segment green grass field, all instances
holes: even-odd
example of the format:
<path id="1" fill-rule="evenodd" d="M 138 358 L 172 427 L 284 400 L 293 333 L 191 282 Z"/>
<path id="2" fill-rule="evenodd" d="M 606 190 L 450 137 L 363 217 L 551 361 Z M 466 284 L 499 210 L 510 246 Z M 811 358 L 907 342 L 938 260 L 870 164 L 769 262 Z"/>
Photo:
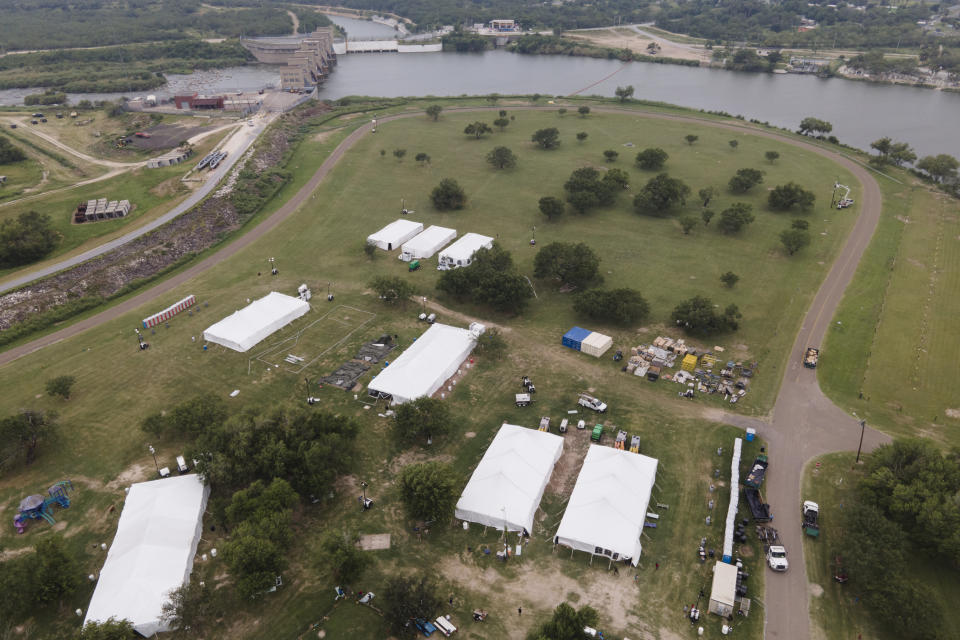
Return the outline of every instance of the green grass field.
<path id="1" fill-rule="evenodd" d="M 303 508 L 284 590 L 255 603 L 236 603 L 237 612 L 212 637 L 294 637 L 331 611 L 334 584 L 311 560 L 313 545 L 325 527 L 354 527 L 362 533 L 391 532 L 395 541 L 354 588 L 378 590 L 389 573 L 424 568 L 436 574 L 455 596 L 454 619 L 476 637 L 516 637 L 565 598 L 600 609 L 602 629 L 616 635 L 687 633 L 682 609 L 709 580 L 709 568 L 695 557 L 701 535 L 718 549 L 721 525 L 705 526 L 708 499 L 717 499 L 714 520 L 723 520 L 729 447 L 738 430 L 701 421 L 702 405 L 714 399 L 680 400 L 669 383 L 651 384 L 625 374 L 607 357 L 598 360 L 560 347 L 560 335 L 575 322 L 613 334 L 620 349 L 654 338 L 677 301 L 704 292 L 721 305 L 736 302 L 744 313 L 742 331 L 710 341 L 762 363 L 746 409 L 759 414 L 769 410 L 800 317 L 850 227 L 857 210 L 833 211 L 825 203 L 838 170 L 817 157 L 780 143 L 695 125 L 608 114 L 559 118 L 556 113 L 518 112 L 507 131 L 477 142 L 461 135 L 465 123 L 491 115 L 445 113 L 437 123 L 418 118 L 384 124 L 347 154 L 308 202 L 279 228 L 161 301 L 0 368 L 3 415 L 24 407 L 59 411 L 63 435 L 31 467 L 0 477 L 0 505 L 13 506 L 28 487 L 44 487 L 67 476 L 78 482 L 77 511 L 63 513 L 63 522 L 75 518 L 86 548 L 112 528 L 100 508 L 80 509 L 85 491 L 105 505 L 121 497 L 123 482 L 152 476 L 153 463 L 138 425 L 142 419 L 202 390 L 225 396 L 239 388 L 233 410 L 303 404 L 304 381 L 330 372 L 362 343 L 388 331 L 405 346 L 423 330 L 415 303 L 396 309 L 380 304 L 364 285 L 375 274 L 412 278 L 420 294 L 457 310 L 438 319 L 463 326 L 471 317 L 503 325 L 510 350 L 502 362 L 477 361 L 448 396 L 456 419 L 452 433 L 429 450 L 402 451 L 393 444 L 387 421 L 335 388 L 315 389 L 324 409 L 355 417 L 362 426 L 355 472 L 342 481 L 331 503 Z M 590 387 L 609 404 L 607 444 L 615 426 L 642 436 L 642 451 L 661 460 L 655 501 L 669 504 L 658 529 L 648 532 L 637 585 L 626 570 L 617 578 L 585 557 L 553 552 L 548 541 L 562 509 L 563 492 L 548 493 L 529 550 L 506 567 L 466 548 L 496 542 L 497 533 L 440 527 L 419 543 L 401 512 L 393 479 L 404 464 L 429 457 L 451 461 L 465 480 L 502 421 L 534 426 L 541 414 L 557 417 L 572 407 L 577 393 Z M 569 297 L 537 283 L 538 298 L 524 317 L 508 318 L 435 296 L 435 257 L 413 274 L 391 254 L 369 259 L 361 252 L 366 235 L 399 216 L 400 198 L 416 211 L 412 219 L 497 236 L 525 273 L 532 275 L 531 226 L 536 226 L 538 246 L 554 240 L 585 241 L 600 253 L 606 285 L 638 287 L 651 302 L 653 316 L 645 327 L 609 328 L 583 322 L 572 313 Z M 334 308 L 322 297 L 330 281 L 339 304 L 377 316 L 341 343 L 341 329 L 323 329 L 310 337 L 310 350 L 323 356 L 297 374 L 219 347 L 205 351 L 192 339 L 217 320 L 272 290 L 293 294 L 302 281 L 315 291 L 312 312 L 256 347 L 286 349 L 281 343 Z M 734 198 L 724 190 L 712 207 L 718 211 L 738 199 L 754 203 L 757 221 L 739 237 L 724 237 L 711 226 L 683 236 L 675 220 L 638 217 L 631 209 L 632 192 L 652 175 L 633 168 L 631 156 L 646 146 L 663 146 L 671 155 L 666 169 L 696 190 L 709 184 L 722 188 L 738 167 L 765 169 L 766 183 L 746 198 Z M 615 206 L 582 217 L 568 212 L 559 223 L 545 223 L 535 205 L 541 195 L 560 195 L 569 172 L 588 163 L 601 167 L 603 149 L 620 150 L 618 166 L 631 174 L 631 188 Z M 814 244 L 790 259 L 783 253 L 776 238 L 794 216 L 765 211 L 765 188 L 791 179 L 817 191 L 819 205 L 808 215 Z M 294 178 L 261 216 L 276 208 L 308 177 L 346 131 L 328 129 L 306 138 L 289 163 Z M 199 306 L 146 337 L 152 349 L 138 353 L 134 331 L 141 318 L 188 294 L 197 295 Z M 471 200 L 466 210 L 445 215 L 432 211 L 426 195 L 441 177 L 458 178 Z M 329 630 L 359 638 L 383 637 L 377 620 L 345 614 L 346 602 L 332 613 Z M 512 147 L 520 159 L 514 172 L 497 172 L 483 161 L 485 153 L 498 143 Z M 66 403 L 43 395 L 43 382 L 65 372 L 77 377 L 75 395 Z M 550 153 L 530 148 L 529 133 L 543 126 L 559 126 L 564 142 Z M 539 391 L 534 408 L 517 409 L 511 401 L 523 374 L 533 376 Z M 751 598 L 762 594 L 763 565 L 756 547 L 743 550 L 751 575 Z M 71 613 L 37 620 L 36 637 L 53 637 L 75 621 Z M 743 636 L 762 636 L 762 608 L 756 599 L 752 617 L 735 621 Z M 359 479 L 367 481 L 378 506 L 364 514 L 355 506 Z M 155 440 L 161 465 L 169 465 L 186 443 Z M 480 605 L 493 614 L 483 628 L 471 629 L 468 613 Z M 32 544 L 31 535 L 16 538 L 6 526 L 0 540 L 10 550 Z M 729 268 L 742 276 L 735 290 L 722 289 L 718 277 Z M 568 433 L 567 446 L 583 446 L 586 432 Z M 775 166 L 762 161 L 767 149 L 781 152 Z M 706 621 L 708 637 L 720 637 L 716 619 Z M 266 275 L 270 256 L 276 257 L 279 277 Z M 421 167 L 412 158 L 423 150 L 433 159 Z M 392 158 L 393 148 L 409 150 L 403 163 Z M 94 570 L 102 560 L 92 552 L 85 562 Z M 583 145 L 572 139 L 577 130 L 590 133 Z M 692 131 L 701 138 L 691 147 L 682 139 Z M 517 600 L 523 600 L 523 622 L 515 621 Z M 217 544 L 219 534 L 209 534 L 202 550 Z M 700 204 L 691 199 L 684 211 L 697 213 Z M 741 143 L 735 152 L 726 143 L 734 136 Z M 222 572 L 213 562 L 199 571 Z"/>
<path id="2" fill-rule="evenodd" d="M 0 186 L 0 202 L 6 201 L 21 196 L 25 189 L 35 188 L 42 180 L 43 167 L 35 160 L 29 158 L 20 162 L 5 164 L 0 164 L 0 175 L 6 176 L 6 182 Z"/>
<path id="3" fill-rule="evenodd" d="M 819 377 L 823 390 L 842 406 L 867 419 L 872 425 L 892 434 L 929 437 L 947 446 L 960 445 L 960 405 L 953 385 L 960 337 L 955 328 L 960 305 L 955 294 L 960 283 L 960 250 L 956 247 L 960 229 L 960 207 L 956 201 L 921 184 L 901 171 L 895 175 L 908 184 L 898 185 L 882 179 L 885 208 L 878 230 L 836 315 L 823 347 Z"/>

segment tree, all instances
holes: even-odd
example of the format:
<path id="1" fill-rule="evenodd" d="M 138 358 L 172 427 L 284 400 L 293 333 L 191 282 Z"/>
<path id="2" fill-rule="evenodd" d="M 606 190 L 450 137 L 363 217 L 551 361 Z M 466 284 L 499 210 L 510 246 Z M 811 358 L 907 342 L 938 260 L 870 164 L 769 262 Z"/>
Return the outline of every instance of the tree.
<path id="1" fill-rule="evenodd" d="M 67 375 L 63 375 L 54 378 L 47 381 L 46 386 L 47 394 L 51 396 L 59 396 L 65 400 L 70 398 L 72 388 L 76 381 L 75 377 Z"/>
<path id="2" fill-rule="evenodd" d="M 422 397 L 413 401 L 402 404 L 395 409 L 394 422 L 394 427 L 399 441 L 406 444 L 421 440 L 426 442 L 432 438 L 442 436 L 448 433 L 452 422 L 452 418 L 448 405 L 440 400 L 429 397 Z"/>
<path id="3" fill-rule="evenodd" d="M 552 279 L 563 285 L 582 287 L 599 279 L 599 269 L 600 259 L 590 247 L 583 243 L 575 243 L 553 242 L 542 247 L 534 258 L 534 277 L 541 279 Z"/>
<path id="4" fill-rule="evenodd" d="M 926 156 L 922 158 L 917 162 L 916 167 L 920 170 L 928 174 L 935 182 L 942 183 L 947 180 L 955 180 L 957 177 L 957 171 L 960 166 L 960 161 L 953 157 L 946 154 L 939 154 L 935 156 Z"/>
<path id="5" fill-rule="evenodd" d="M 355 532 L 329 530 L 321 538 L 317 563 L 322 569 L 330 568 L 339 584 L 350 584 L 357 580 L 370 561 L 369 555 L 357 546 L 359 537 Z"/>
<path id="6" fill-rule="evenodd" d="M 489 152 L 486 157 L 488 163 L 499 169 L 512 168 L 516 167 L 517 157 L 508 147 L 502 146 L 498 146 Z"/>
<path id="7" fill-rule="evenodd" d="M 549 128 L 539 129 L 532 135 L 531 140 L 544 149 L 554 149 L 560 144 L 559 135 L 559 130 L 553 126 Z"/>
<path id="8" fill-rule="evenodd" d="M 594 289 L 582 292 L 576 295 L 574 299 L 574 309 L 577 313 L 597 321 L 625 325 L 640 323 L 649 315 L 649 304 L 638 291 L 628 288 L 621 288 L 612 290 Z"/>
<path id="9" fill-rule="evenodd" d="M 367 286 L 375 292 L 382 301 L 388 304 L 393 304 L 397 302 L 405 302 L 414 292 L 414 288 L 412 284 L 403 278 L 397 277 L 377 276 L 370 281 Z"/>
<path id="10" fill-rule="evenodd" d="M 645 215 L 666 216 L 673 208 L 684 205 L 690 192 L 690 188 L 679 179 L 671 178 L 667 173 L 662 173 L 648 181 L 634 199 L 634 207 L 637 212 Z"/>
<path id="11" fill-rule="evenodd" d="M 539 199 L 539 208 L 542 214 L 552 221 L 558 218 L 563 214 L 565 207 L 564 202 L 558 198 L 551 196 L 547 196 Z"/>
<path id="12" fill-rule="evenodd" d="M 74 592 L 81 582 L 81 569 L 76 559 L 67 549 L 63 539 L 59 534 L 39 540 L 35 546 L 35 552 L 33 580 L 36 591 L 35 597 L 39 603 L 50 603 L 57 602 Z"/>
<path id="13" fill-rule="evenodd" d="M 411 517 L 420 520 L 445 521 L 452 517 L 455 504 L 458 498 L 458 478 L 451 465 L 435 461 L 406 466 L 401 472 L 399 482 L 402 499 Z"/>
<path id="14" fill-rule="evenodd" d="M 663 166 L 669 157 L 666 151 L 660 148 L 647 148 L 637 154 L 636 159 L 637 166 L 642 169 L 652 171 L 660 170 Z"/>
<path id="15" fill-rule="evenodd" d="M 458 184 L 456 180 L 449 178 L 444 178 L 432 191 L 430 197 L 435 208 L 440 211 L 457 210 L 463 209 L 467 201 L 466 195 L 462 187 Z"/>
<path id="16" fill-rule="evenodd" d="M 237 592 L 243 598 L 251 598 L 275 585 L 275 579 L 286 566 L 284 550 L 280 545 L 264 537 L 254 535 L 245 530 L 237 530 L 223 546 L 223 557 L 233 577 Z"/>
<path id="17" fill-rule="evenodd" d="M 785 248 L 791 256 L 801 249 L 810 244 L 810 236 L 809 231 L 793 228 L 781 232 L 780 239 Z"/>
<path id="18" fill-rule="evenodd" d="M 535 627 L 528 633 L 527 640 L 583 640 L 587 637 L 583 628 L 596 626 L 599 619 L 597 611 L 590 606 L 586 605 L 577 610 L 565 602 L 557 606 L 550 620 L 546 621 Z"/>
<path id="19" fill-rule="evenodd" d="M 725 234 L 731 234 L 739 232 L 746 226 L 752 223 L 755 218 L 752 212 L 752 205 L 745 203 L 739 202 L 733 204 L 722 212 L 717 227 Z"/>
<path id="20" fill-rule="evenodd" d="M 196 633 L 203 633 L 206 627 L 213 623 L 221 613 L 214 589 L 202 580 L 194 579 L 182 585 L 170 593 L 170 599 L 162 605 L 161 619 L 175 629 L 186 630 Z"/>
<path id="21" fill-rule="evenodd" d="M 480 336 L 477 341 L 476 351 L 493 359 L 500 360 L 506 351 L 508 346 L 500 330 L 494 327 L 486 329 Z"/>
<path id="22" fill-rule="evenodd" d="M 558 113 L 560 117 L 562 117 L 566 114 L 568 110 L 566 108 L 562 108 L 562 107 L 558 109 Z"/>
<path id="23" fill-rule="evenodd" d="M 738 169 L 735 175 L 731 178 L 728 184 L 729 189 L 734 193 L 742 194 L 747 192 L 754 186 L 763 182 L 764 171 L 748 168 Z"/>
<path id="24" fill-rule="evenodd" d="M 564 188 L 568 195 L 567 201 L 580 213 L 585 213 L 595 206 L 608 206 L 614 203 L 618 191 L 626 188 L 629 177 L 622 170 L 614 169 L 609 170 L 601 178 L 601 172 L 592 167 L 583 167 L 572 172 L 571 177 L 564 183 Z"/>
<path id="25" fill-rule="evenodd" d="M 9 218 L 0 222 L 0 267 L 13 267 L 33 262 L 43 257 L 55 248 L 59 241 L 59 235 L 51 226 L 51 219 L 49 215 L 40 214 L 35 211 L 28 211 L 20 214 L 15 218 Z"/>
<path id="26" fill-rule="evenodd" d="M 618 86 L 615 90 L 615 94 L 620 102 L 625 102 L 629 99 L 634 95 L 634 88 L 632 85 L 628 85 L 624 87 Z"/>
<path id="27" fill-rule="evenodd" d="M 777 151 L 765 151 L 765 157 L 769 164 L 774 164 L 776 160 L 781 156 Z"/>
<path id="28" fill-rule="evenodd" d="M 791 228 L 794 229 L 801 230 L 805 231 L 809 229 L 809 221 L 802 219 L 794 219 L 791 223 Z"/>
<path id="29" fill-rule="evenodd" d="M 424 152 L 420 152 L 415 156 L 415 160 L 422 165 L 429 164 L 431 159 L 429 155 Z"/>
<path id="30" fill-rule="evenodd" d="M 581 117 L 585 117 L 590 114 L 591 110 L 592 109 L 588 106 L 584 105 L 578 108 L 578 113 Z"/>
<path id="31" fill-rule="evenodd" d="M 27 156 L 22 150 L 10 143 L 10 141 L 4 137 L 0 137 L 0 165 L 18 162 L 25 160 Z"/>
<path id="32" fill-rule="evenodd" d="M 498 311 L 515 314 L 520 313 L 525 307 L 533 296 L 530 284 L 525 277 L 519 274 L 509 254 L 496 241 L 491 249 L 480 249 L 475 253 L 471 264 L 465 267 L 444 271 L 437 283 L 437 289 L 460 299 L 470 299 L 473 303 L 486 304 Z"/>
<path id="33" fill-rule="evenodd" d="M 739 144 L 738 140 L 734 139 L 730 139 L 728 143 L 732 150 L 736 150 Z"/>
<path id="34" fill-rule="evenodd" d="M 35 458 L 40 444 L 54 439 L 58 430 L 58 426 L 56 422 L 56 412 L 45 413 L 41 411 L 23 410 L 18 413 L 0 420 L 0 464 L 4 464 L 22 454 L 27 465 L 31 464 Z"/>
<path id="35" fill-rule="evenodd" d="M 698 191 L 698 195 L 702 203 L 702 207 L 707 207 L 709 203 L 715 196 L 717 192 L 716 188 L 712 186 L 702 188 Z"/>
<path id="36" fill-rule="evenodd" d="M 372 260 L 376 257 L 376 252 L 378 248 L 376 243 L 369 241 L 365 242 L 363 250 L 365 255 Z"/>
<path id="37" fill-rule="evenodd" d="M 604 150 L 603 154 L 607 162 L 615 162 L 618 157 L 619 153 L 615 150 Z"/>
<path id="38" fill-rule="evenodd" d="M 589 134 L 586 132 L 578 132 L 576 135 L 576 140 L 577 138 L 578 142 L 582 143 L 587 139 Z"/>
<path id="39" fill-rule="evenodd" d="M 401 148 L 397 148 L 392 151 L 394 156 L 398 161 L 402 161 L 405 156 L 407 152 L 406 149 Z"/>
<path id="40" fill-rule="evenodd" d="M 739 326 L 738 321 L 741 315 L 736 305 L 729 305 L 721 315 L 717 313 L 711 300 L 701 296 L 696 296 L 677 305 L 670 316 L 675 325 L 684 329 L 692 335 L 697 335 L 705 337 L 737 330 Z"/>
<path id="41" fill-rule="evenodd" d="M 703 209 L 701 212 L 701 218 L 705 226 L 708 226 L 711 220 L 714 216 L 714 212 L 710 209 Z"/>
<path id="42" fill-rule="evenodd" d="M 738 275 L 731 271 L 727 271 L 719 277 L 724 286 L 732 289 L 737 283 L 740 279 Z"/>
<path id="43" fill-rule="evenodd" d="M 893 143 L 888 156 L 888 159 L 894 164 L 899 167 L 905 164 L 913 163 L 917 158 L 917 156 L 908 143 L 903 142 Z"/>
<path id="44" fill-rule="evenodd" d="M 698 139 L 698 136 L 693 134 L 687 134 L 684 138 L 688 145 L 692 146 Z"/>
<path id="45" fill-rule="evenodd" d="M 73 636 L 74 640 L 134 640 L 141 637 L 134 629 L 130 621 L 125 619 L 119 620 L 111 616 L 108 620 L 100 622 L 94 621 L 88 622 Z"/>
<path id="46" fill-rule="evenodd" d="M 768 201 L 768 206 L 774 210 L 786 211 L 796 207 L 802 210 L 807 210 L 813 206 L 815 199 L 815 194 L 804 189 L 795 183 L 791 182 L 784 185 L 779 185 L 769 192 Z"/>
<path id="47" fill-rule="evenodd" d="M 610 168 L 605 173 L 601 181 L 611 187 L 623 190 L 629 189 L 629 175 L 626 171 L 616 168 Z"/>
<path id="48" fill-rule="evenodd" d="M 684 235 L 689 235 L 690 231 L 698 224 L 699 220 L 696 216 L 688 215 L 680 218 L 679 221 Z"/>
<path id="49" fill-rule="evenodd" d="M 493 131 L 491 127 L 486 123 L 478 121 L 467 125 L 463 132 L 467 135 L 472 136 L 476 139 L 480 139 L 484 135 Z"/>
<path id="50" fill-rule="evenodd" d="M 510 123 L 509 119 L 505 117 L 501 117 L 494 120 L 493 124 L 499 128 L 502 133 Z"/>
<path id="51" fill-rule="evenodd" d="M 442 105 L 429 105 L 425 110 L 426 114 L 434 121 L 438 120 L 439 116 L 443 109 Z"/>
<path id="52" fill-rule="evenodd" d="M 870 147 L 876 150 L 880 156 L 884 159 L 888 156 L 891 150 L 893 142 L 890 137 L 883 137 L 870 143 Z"/>
<path id="53" fill-rule="evenodd" d="M 828 122 L 811 117 L 807 117 L 802 120 L 799 127 L 799 133 L 806 135 L 813 133 L 823 135 L 832 132 L 832 125 Z"/>
<path id="54" fill-rule="evenodd" d="M 438 588 L 432 576 L 424 573 L 416 576 L 393 576 L 388 579 L 383 592 L 384 616 L 392 632 L 398 636 L 410 637 L 416 635 L 416 630 L 409 621 L 419 618 L 432 621 L 440 612 L 444 602 L 438 594 Z"/>
<path id="55" fill-rule="evenodd" d="M 194 396 L 177 405 L 168 411 L 148 416 L 141 424 L 142 431 L 158 437 L 170 437 L 194 439 L 208 428 L 219 425 L 226 419 L 228 414 L 226 405 L 221 398 L 209 393 Z"/>

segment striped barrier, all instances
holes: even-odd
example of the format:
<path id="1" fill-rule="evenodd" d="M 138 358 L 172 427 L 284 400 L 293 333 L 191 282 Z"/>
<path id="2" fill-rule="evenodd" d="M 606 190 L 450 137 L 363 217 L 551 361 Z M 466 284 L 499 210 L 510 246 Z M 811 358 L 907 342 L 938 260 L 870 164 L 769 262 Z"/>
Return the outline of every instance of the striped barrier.
<path id="1" fill-rule="evenodd" d="M 143 328 L 149 328 L 155 326 L 170 319 L 181 311 L 195 304 L 196 300 L 194 295 L 190 295 L 160 312 L 143 319 Z"/>

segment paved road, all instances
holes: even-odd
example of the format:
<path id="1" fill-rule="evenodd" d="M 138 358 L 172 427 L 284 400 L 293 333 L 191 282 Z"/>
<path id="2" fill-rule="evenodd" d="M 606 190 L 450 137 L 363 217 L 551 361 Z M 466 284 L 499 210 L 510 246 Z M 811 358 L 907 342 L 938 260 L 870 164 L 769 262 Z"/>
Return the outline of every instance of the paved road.
<path id="1" fill-rule="evenodd" d="M 108 252 L 150 232 L 187 211 L 201 201 L 218 186 L 220 182 L 266 127 L 271 118 L 267 116 L 253 119 L 254 127 L 243 126 L 230 138 L 223 145 L 230 150 L 225 163 L 221 163 L 200 187 L 184 200 L 169 211 L 148 223 L 121 236 L 77 255 L 15 277 L 0 283 L 0 293 L 15 289 L 40 278 L 48 276 L 79 264 Z"/>
<path id="2" fill-rule="evenodd" d="M 699 123 L 775 139 L 812 151 L 841 165 L 851 171 L 863 186 L 859 216 L 845 244 L 811 304 L 795 342 L 771 419 L 765 420 L 725 413 L 714 409 L 705 411 L 705 417 L 743 427 L 754 426 L 770 445 L 771 470 L 767 480 L 766 497 L 775 509 L 778 528 L 791 556 L 791 570 L 783 575 L 768 573 L 765 593 L 766 635 L 777 640 L 807 640 L 809 636 L 809 595 L 800 532 L 800 491 L 803 468 L 811 458 L 828 452 L 855 449 L 860 435 L 857 421 L 834 405 L 820 390 L 814 372 L 801 367 L 801 356 L 807 345 L 820 345 L 836 309 L 876 228 L 881 211 L 882 199 L 879 185 L 865 168 L 840 154 L 769 131 L 759 131 L 736 123 L 720 124 L 695 117 L 648 114 L 612 108 L 597 108 L 596 112 L 624 112 L 635 116 Z M 128 312 L 167 293 L 240 251 L 280 224 L 308 198 L 339 160 L 371 127 L 367 124 L 358 128 L 339 144 L 314 175 L 291 199 L 267 219 L 229 245 L 190 268 L 133 297 L 98 314 L 17 348 L 0 353 L 0 367 L 24 355 L 73 336 Z M 864 451 L 890 439 L 883 434 L 867 428 L 864 435 Z M 422 117 L 422 114 L 403 114 L 379 119 L 381 123 L 405 117 Z M 461 111 L 487 111 L 496 109 L 475 108 Z"/>

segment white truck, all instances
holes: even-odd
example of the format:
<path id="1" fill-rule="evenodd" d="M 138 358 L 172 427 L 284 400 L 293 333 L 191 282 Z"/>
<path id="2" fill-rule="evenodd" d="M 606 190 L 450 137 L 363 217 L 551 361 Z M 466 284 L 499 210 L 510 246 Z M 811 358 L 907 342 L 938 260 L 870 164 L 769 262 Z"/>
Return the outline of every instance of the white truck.
<path id="1" fill-rule="evenodd" d="M 580 393 L 578 399 L 578 404 L 599 413 L 605 413 L 607 410 L 607 404 L 594 397 L 584 393 Z"/>
<path id="2" fill-rule="evenodd" d="M 532 401 L 531 395 L 527 393 L 523 393 L 521 394 L 515 394 L 515 403 L 517 407 L 525 407 L 529 405 Z"/>
<path id="3" fill-rule="evenodd" d="M 787 553 L 785 547 L 777 545 L 772 545 L 767 548 L 766 556 L 769 567 L 773 570 L 779 572 L 787 572 L 789 564 L 787 558 Z"/>

